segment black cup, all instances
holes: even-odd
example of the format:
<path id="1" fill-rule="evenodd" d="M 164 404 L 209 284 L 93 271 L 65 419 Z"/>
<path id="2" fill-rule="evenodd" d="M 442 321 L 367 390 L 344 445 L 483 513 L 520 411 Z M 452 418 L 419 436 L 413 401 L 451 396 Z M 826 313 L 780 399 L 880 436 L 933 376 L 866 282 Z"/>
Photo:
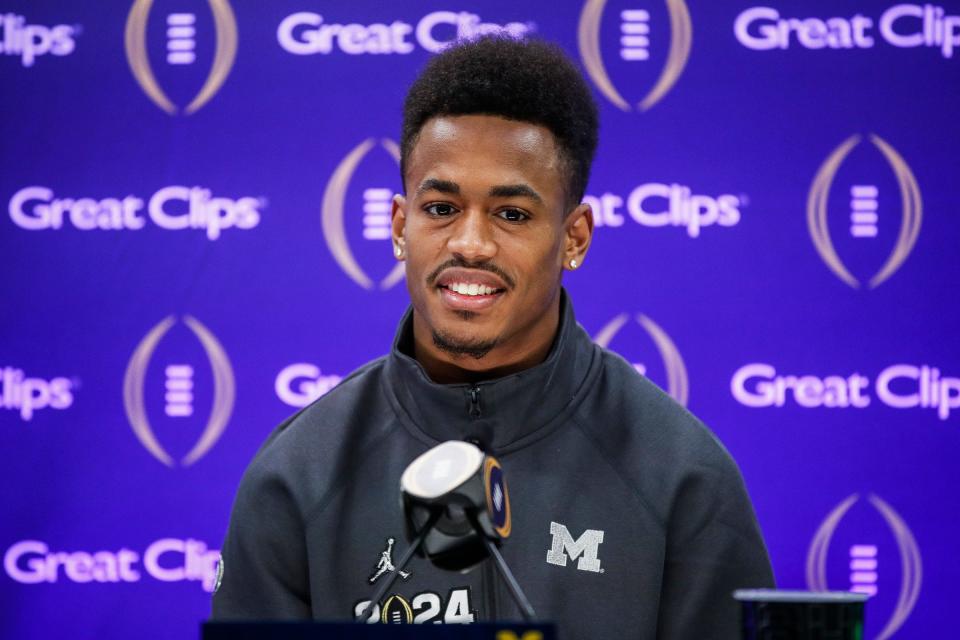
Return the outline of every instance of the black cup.
<path id="1" fill-rule="evenodd" d="M 864 605 L 867 595 L 845 592 L 814 592 L 762 589 L 758 590 L 738 590 L 733 594 L 735 599 L 741 602 L 742 638 L 746 640 L 862 640 L 864 625 Z"/>

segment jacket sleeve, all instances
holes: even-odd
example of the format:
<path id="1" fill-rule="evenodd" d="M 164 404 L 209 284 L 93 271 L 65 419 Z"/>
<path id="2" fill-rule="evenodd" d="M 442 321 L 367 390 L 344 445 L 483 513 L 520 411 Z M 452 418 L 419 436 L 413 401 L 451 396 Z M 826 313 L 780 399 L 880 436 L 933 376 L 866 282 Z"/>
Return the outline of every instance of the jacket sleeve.
<path id="1" fill-rule="evenodd" d="M 773 588 L 774 579 L 767 551 L 751 504 L 738 469 L 724 450 L 717 466 L 699 467 L 687 474 L 677 489 L 668 521 L 664 575 L 658 619 L 658 637 L 673 640 L 735 639 L 740 637 L 740 607 L 732 597 L 733 591 L 740 588 Z"/>
<path id="2" fill-rule="evenodd" d="M 311 617 L 309 582 L 304 522 L 286 481 L 281 474 L 274 472 L 258 457 L 253 462 L 241 481 L 231 515 L 229 527 L 221 552 L 221 579 L 213 597 L 211 620 L 250 620 L 303 619 Z"/>

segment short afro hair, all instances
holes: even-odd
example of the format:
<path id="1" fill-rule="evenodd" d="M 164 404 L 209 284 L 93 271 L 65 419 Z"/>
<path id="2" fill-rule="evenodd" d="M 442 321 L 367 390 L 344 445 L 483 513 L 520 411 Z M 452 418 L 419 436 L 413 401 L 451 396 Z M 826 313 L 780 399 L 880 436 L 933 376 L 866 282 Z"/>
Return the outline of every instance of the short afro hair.
<path id="1" fill-rule="evenodd" d="M 401 138 L 401 180 L 405 179 L 407 160 L 425 123 L 433 117 L 475 114 L 490 115 L 541 125 L 552 132 L 560 148 L 561 162 L 567 173 L 566 194 L 571 203 L 579 203 L 584 194 L 597 144 L 598 120 L 597 108 L 590 91 L 579 71 L 558 46 L 534 39 L 523 40 L 503 35 L 488 35 L 476 39 L 459 42 L 432 59 L 410 88 L 405 100 Z"/>

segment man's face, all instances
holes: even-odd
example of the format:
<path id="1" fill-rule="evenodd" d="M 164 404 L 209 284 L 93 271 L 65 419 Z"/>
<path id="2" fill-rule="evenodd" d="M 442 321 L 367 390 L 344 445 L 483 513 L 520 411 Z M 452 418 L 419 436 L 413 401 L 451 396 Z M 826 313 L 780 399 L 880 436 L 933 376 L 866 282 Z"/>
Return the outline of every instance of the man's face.
<path id="1" fill-rule="evenodd" d="M 484 115 L 438 117 L 426 122 L 407 160 L 405 180 L 406 197 L 396 197 L 392 232 L 406 262 L 407 283 L 414 309 L 414 331 L 418 344 L 429 343 L 466 367 L 491 353 L 496 364 L 511 353 L 520 355 L 553 337 L 557 322 L 556 309 L 562 271 L 572 256 L 581 261 L 592 229 L 589 210 L 581 206 L 574 215 L 567 216 L 564 173 L 553 133 L 541 126 Z"/>

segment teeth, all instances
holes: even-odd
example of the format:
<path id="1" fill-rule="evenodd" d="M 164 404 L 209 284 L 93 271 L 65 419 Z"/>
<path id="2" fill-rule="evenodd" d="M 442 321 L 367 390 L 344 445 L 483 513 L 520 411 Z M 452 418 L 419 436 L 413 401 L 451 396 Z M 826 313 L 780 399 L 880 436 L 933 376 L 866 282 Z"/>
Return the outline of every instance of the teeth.
<path id="1" fill-rule="evenodd" d="M 459 294 L 472 296 L 483 295 L 490 295 L 497 291 L 493 288 L 478 284 L 456 283 L 452 283 L 447 286 L 447 288 Z"/>

